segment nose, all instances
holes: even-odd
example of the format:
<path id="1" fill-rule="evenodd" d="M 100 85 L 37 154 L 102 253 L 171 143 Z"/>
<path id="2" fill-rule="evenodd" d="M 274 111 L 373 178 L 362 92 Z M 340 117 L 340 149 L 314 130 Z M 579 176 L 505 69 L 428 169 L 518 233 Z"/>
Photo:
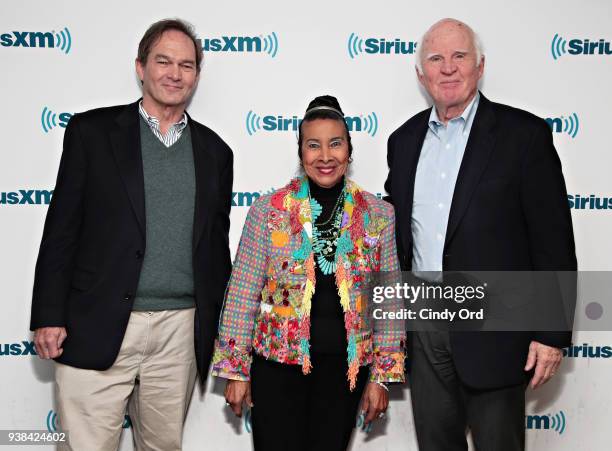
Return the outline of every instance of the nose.
<path id="1" fill-rule="evenodd" d="M 167 75 L 173 80 L 177 81 L 181 79 L 181 72 L 180 67 L 176 64 L 172 64 L 169 69 Z"/>
<path id="2" fill-rule="evenodd" d="M 456 71 L 457 67 L 455 63 L 452 58 L 448 58 L 450 59 L 445 59 L 442 65 L 441 70 L 442 73 L 447 75 L 451 75 Z"/>
<path id="3" fill-rule="evenodd" d="M 329 147 L 330 146 L 325 145 L 323 147 L 322 145 L 321 159 L 323 162 L 327 162 L 331 160 L 331 151 Z"/>

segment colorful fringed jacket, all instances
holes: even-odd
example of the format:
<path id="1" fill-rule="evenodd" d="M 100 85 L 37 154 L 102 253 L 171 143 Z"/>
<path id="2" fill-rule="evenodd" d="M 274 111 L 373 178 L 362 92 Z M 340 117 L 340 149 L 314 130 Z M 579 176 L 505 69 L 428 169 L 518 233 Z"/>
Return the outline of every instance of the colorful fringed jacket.
<path id="1" fill-rule="evenodd" d="M 316 288 L 314 256 L 312 246 L 312 221 L 308 182 L 304 176 L 291 181 L 286 187 L 259 198 L 252 204 L 246 219 L 224 303 L 213 360 L 213 375 L 238 380 L 249 380 L 252 352 L 277 362 L 301 365 L 304 374 L 308 374 L 312 367 L 309 348 L 311 299 Z M 336 283 L 344 315 L 347 340 L 348 379 L 351 390 L 354 388 L 359 367 L 371 364 L 370 380 L 382 382 L 404 382 L 404 330 L 393 331 L 390 327 L 372 334 L 372 329 L 364 328 L 364 301 L 359 289 L 365 274 L 377 271 L 399 271 L 395 242 L 393 206 L 362 190 L 355 183 L 347 179 L 345 186 L 346 193 L 342 220 L 336 252 Z"/>

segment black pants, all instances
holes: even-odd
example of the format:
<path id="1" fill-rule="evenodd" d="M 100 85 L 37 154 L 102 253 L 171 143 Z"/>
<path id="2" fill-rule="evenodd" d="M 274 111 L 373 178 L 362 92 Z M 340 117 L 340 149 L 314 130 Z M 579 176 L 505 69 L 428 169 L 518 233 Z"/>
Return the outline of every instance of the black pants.
<path id="1" fill-rule="evenodd" d="M 254 451 L 345 451 L 356 423 L 357 412 L 362 394 L 368 379 L 369 368 L 363 366 L 359 373 L 355 389 L 350 393 L 346 374 L 347 370 L 346 355 L 338 355 L 312 354 L 313 369 L 309 375 L 302 375 L 301 366 L 281 364 L 255 356 L 251 367 L 252 413 Z"/>
<path id="2" fill-rule="evenodd" d="M 492 390 L 473 390 L 462 384 L 457 375 L 452 359 L 448 332 L 418 332 L 413 335 L 413 355 L 411 377 L 411 394 L 415 426 L 420 451 L 468 451 L 466 432 L 470 428 L 475 446 L 477 451 L 523 451 L 525 443 L 525 384 Z"/>

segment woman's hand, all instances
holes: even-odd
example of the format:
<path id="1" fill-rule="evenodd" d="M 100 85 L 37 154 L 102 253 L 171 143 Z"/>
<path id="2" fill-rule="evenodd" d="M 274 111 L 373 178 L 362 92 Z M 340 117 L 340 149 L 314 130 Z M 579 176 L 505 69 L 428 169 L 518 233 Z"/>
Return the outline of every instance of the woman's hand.
<path id="1" fill-rule="evenodd" d="M 364 428 L 375 419 L 383 416 L 387 409 L 389 400 L 388 391 L 380 385 L 374 382 L 369 382 L 362 397 L 362 401 L 361 412 L 365 415 Z"/>
<path id="2" fill-rule="evenodd" d="M 238 417 L 241 417 L 242 413 L 242 405 L 244 401 L 250 407 L 254 407 L 251 398 L 250 381 L 228 380 L 226 384 L 224 395 L 227 403 Z"/>

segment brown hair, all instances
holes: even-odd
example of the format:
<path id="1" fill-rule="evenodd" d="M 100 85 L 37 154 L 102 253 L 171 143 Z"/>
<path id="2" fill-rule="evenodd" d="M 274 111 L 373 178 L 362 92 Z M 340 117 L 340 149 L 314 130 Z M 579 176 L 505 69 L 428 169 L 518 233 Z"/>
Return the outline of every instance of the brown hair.
<path id="1" fill-rule="evenodd" d="M 163 19 L 151 25 L 147 30 L 139 43 L 138 50 L 137 59 L 141 64 L 145 65 L 151 49 L 162 36 L 165 31 L 175 30 L 181 32 L 188 36 L 194 44 L 195 49 L 196 67 L 197 72 L 200 72 L 201 64 L 203 56 L 200 41 L 196 36 L 193 26 L 187 22 L 180 19 Z"/>

